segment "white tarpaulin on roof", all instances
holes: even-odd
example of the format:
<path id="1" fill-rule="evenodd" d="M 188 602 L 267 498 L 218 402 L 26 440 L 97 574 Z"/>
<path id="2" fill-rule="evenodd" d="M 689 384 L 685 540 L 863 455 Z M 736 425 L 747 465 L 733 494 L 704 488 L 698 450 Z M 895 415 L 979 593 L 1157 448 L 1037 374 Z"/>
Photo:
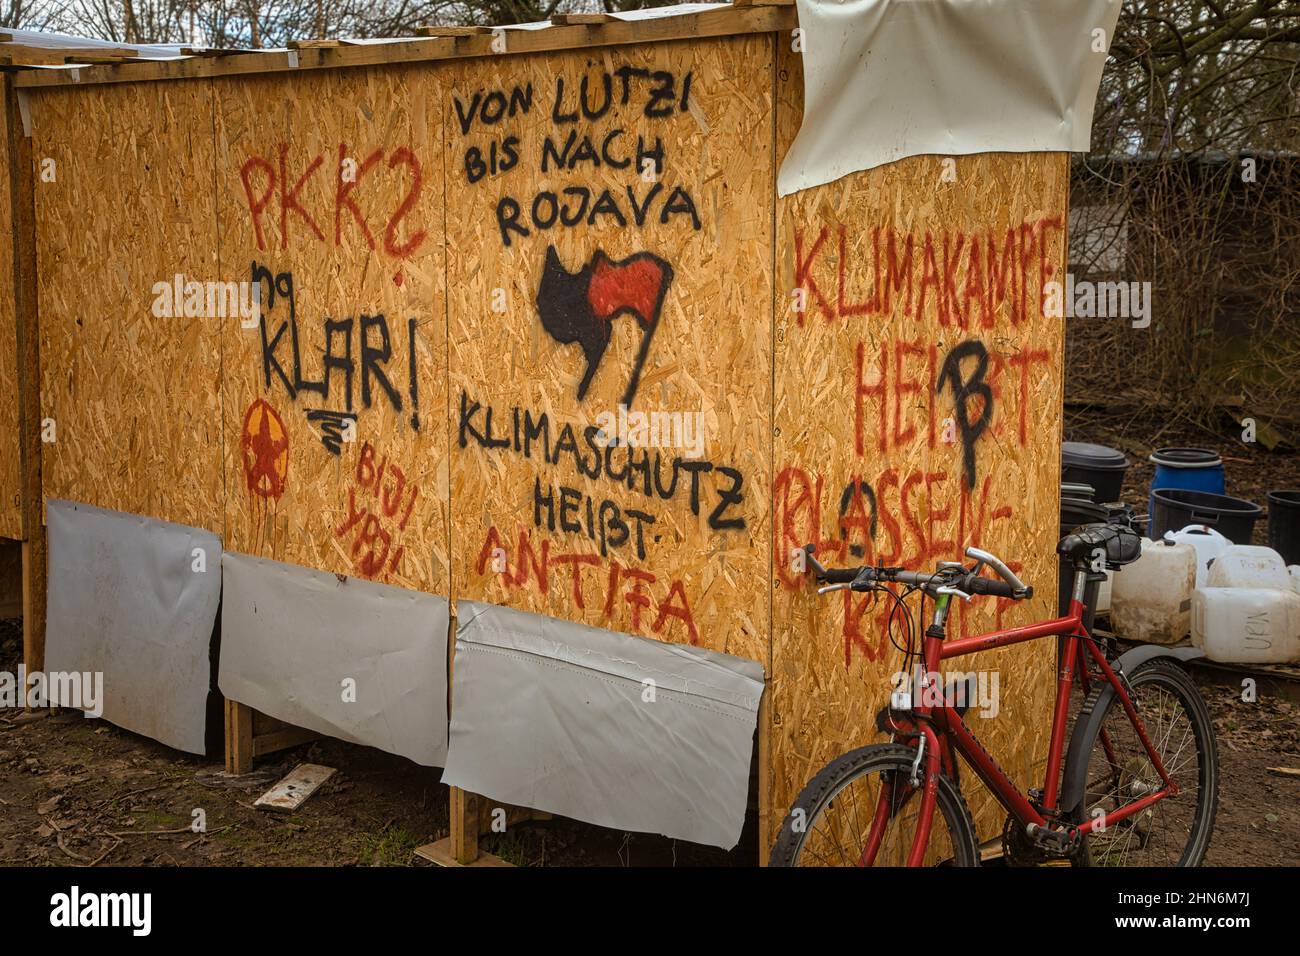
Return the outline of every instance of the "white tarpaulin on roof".
<path id="1" fill-rule="evenodd" d="M 1121 0 L 796 0 L 803 57 L 805 94 L 802 126 L 779 171 L 778 192 L 783 196 L 909 156 L 924 154 L 954 155 L 993 151 L 1087 151 L 1095 99 Z"/>

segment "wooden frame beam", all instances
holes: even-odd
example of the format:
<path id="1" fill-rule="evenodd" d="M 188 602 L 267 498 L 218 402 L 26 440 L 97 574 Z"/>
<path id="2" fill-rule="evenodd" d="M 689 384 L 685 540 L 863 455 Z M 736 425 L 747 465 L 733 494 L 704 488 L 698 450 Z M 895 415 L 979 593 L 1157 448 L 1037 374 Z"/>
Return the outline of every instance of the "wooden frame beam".
<path id="1" fill-rule="evenodd" d="M 8 115 L 9 193 L 14 237 L 13 269 L 17 338 L 22 515 L 23 636 L 24 660 L 28 672 L 44 669 L 47 556 L 41 462 L 40 376 L 34 199 L 34 171 L 26 105 L 11 76 L 4 77 L 4 95 Z"/>
<path id="2" fill-rule="evenodd" d="M 287 72 L 293 70 L 385 65 L 492 55 L 507 55 L 792 30 L 797 21 L 792 5 L 740 7 L 720 4 L 716 10 L 656 19 L 558 26 L 531 30 L 505 30 L 506 50 L 493 49 L 498 37 L 492 33 L 434 37 L 384 44 L 340 45 L 335 47 L 209 56 L 172 60 L 140 60 L 109 65 L 93 65 L 80 70 L 75 78 L 64 70 L 27 70 L 15 77 L 15 86 L 27 88 L 54 87 Z"/>

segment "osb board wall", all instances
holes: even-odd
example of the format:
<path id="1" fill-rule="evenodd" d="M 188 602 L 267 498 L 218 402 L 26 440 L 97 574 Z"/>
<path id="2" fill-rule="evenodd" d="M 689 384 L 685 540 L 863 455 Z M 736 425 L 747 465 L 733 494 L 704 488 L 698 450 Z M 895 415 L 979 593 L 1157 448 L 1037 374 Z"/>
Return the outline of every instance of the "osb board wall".
<path id="1" fill-rule="evenodd" d="M 210 82 L 205 81 L 93 87 L 31 94 L 41 365 L 41 415 L 44 420 L 43 481 L 45 494 L 218 531 L 222 528 L 220 322 L 163 300 L 165 286 L 218 279 Z"/>
<path id="2" fill-rule="evenodd" d="M 843 592 L 821 597 L 791 566 L 791 549 L 815 541 L 823 563 L 839 567 L 873 563 L 928 570 L 942 560 L 960 560 L 969 544 L 992 550 L 1037 589 L 1034 600 L 1022 603 L 983 598 L 952 613 L 949 634 L 959 636 L 1051 617 L 1055 606 L 1061 392 L 1062 325 L 1042 315 L 1042 283 L 1063 270 L 1068 162 L 1059 154 L 993 154 L 954 158 L 914 157 L 787 197 L 777 203 L 777 282 L 773 515 L 775 576 L 772 674 L 774 820 L 816 771 L 838 754 L 880 739 L 873 717 L 885 703 L 903 657 L 885 637 L 889 603 Z M 1045 753 L 1053 682 L 1054 641 L 1042 641 L 952 662 L 952 669 L 997 673 L 1000 709 L 995 720 L 970 719 L 976 733 L 1023 787 Z M 778 61 L 778 149 L 782 155 L 800 125 L 803 81 L 797 57 L 782 46 Z M 996 834 L 1004 812 L 969 778 L 966 792 L 982 837 Z"/>
<path id="3" fill-rule="evenodd" d="M 747 37 L 463 62 L 451 68 L 444 124 L 447 131 L 447 213 L 454 593 L 585 623 L 768 661 L 772 197 L 771 37 Z M 626 407 L 627 428 L 618 423 L 620 404 Z"/>
<path id="4" fill-rule="evenodd" d="M 222 274 L 259 288 L 257 319 L 224 323 L 225 470 L 227 483 L 227 547 L 246 553 L 412 588 L 448 593 L 447 529 L 448 477 L 443 222 L 442 80 L 432 67 L 318 72 L 217 82 L 216 168 Z"/>
<path id="5" fill-rule="evenodd" d="M 7 114 L 0 118 L 0 537 L 14 539 L 22 538 L 21 458 L 20 445 L 19 396 L 17 358 L 17 330 L 13 265 L 13 221 L 10 197 L 8 133 L 6 126 L 8 118 Z"/>

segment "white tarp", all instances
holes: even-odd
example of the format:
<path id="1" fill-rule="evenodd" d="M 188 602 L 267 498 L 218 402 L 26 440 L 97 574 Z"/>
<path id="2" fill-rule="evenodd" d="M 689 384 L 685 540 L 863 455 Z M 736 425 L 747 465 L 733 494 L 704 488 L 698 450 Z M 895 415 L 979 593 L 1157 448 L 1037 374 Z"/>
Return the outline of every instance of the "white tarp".
<path id="1" fill-rule="evenodd" d="M 442 766 L 447 751 L 446 661 L 449 618 L 447 598 L 235 553 L 224 555 L 219 687 L 225 696 L 292 725 L 404 756 L 424 766 Z"/>
<path id="2" fill-rule="evenodd" d="M 779 170 L 778 191 L 782 196 L 913 155 L 954 155 L 993 151 L 1087 151 L 1097 90 L 1121 4 L 1116 0 L 796 0 L 804 67 L 804 113 L 801 127 Z"/>
<path id="3" fill-rule="evenodd" d="M 655 832 L 675 838 L 730 848 L 738 842 L 744 820 L 758 707 L 764 685 L 760 664 L 716 652 L 640 638 L 490 604 L 459 601 L 450 741 L 443 781 L 505 803 L 538 809 L 616 829 Z"/>
<path id="4" fill-rule="evenodd" d="M 221 590 L 221 540 L 204 530 L 66 501 L 47 501 L 49 562 L 45 672 L 102 673 L 102 717 L 112 723 L 190 753 L 204 754 L 207 699 L 210 688 L 210 647 Z"/>

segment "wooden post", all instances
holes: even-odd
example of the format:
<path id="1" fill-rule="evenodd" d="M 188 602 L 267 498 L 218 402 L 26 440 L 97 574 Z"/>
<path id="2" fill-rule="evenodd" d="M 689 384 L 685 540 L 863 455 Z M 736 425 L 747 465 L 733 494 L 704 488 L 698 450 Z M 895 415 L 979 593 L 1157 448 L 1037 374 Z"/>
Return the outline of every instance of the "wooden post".
<path id="1" fill-rule="evenodd" d="M 479 796 L 473 793 L 453 786 L 450 790 L 450 831 L 453 858 L 460 864 L 467 865 L 477 861 L 479 854 Z"/>
<path id="2" fill-rule="evenodd" d="M 252 708 L 227 698 L 225 704 L 225 753 L 226 773 L 233 775 L 242 775 L 251 772 L 254 753 L 253 738 L 253 724 L 254 712 Z"/>
<path id="3" fill-rule="evenodd" d="M 22 499 L 23 567 L 24 662 L 29 673 L 44 668 L 47 563 L 41 470 L 42 432 L 40 405 L 40 376 L 35 237 L 33 160 L 26 102 L 21 103 L 10 74 L 5 77 L 5 102 L 8 113 L 9 196 L 13 217 L 14 247 L 13 268 L 15 297 Z"/>

